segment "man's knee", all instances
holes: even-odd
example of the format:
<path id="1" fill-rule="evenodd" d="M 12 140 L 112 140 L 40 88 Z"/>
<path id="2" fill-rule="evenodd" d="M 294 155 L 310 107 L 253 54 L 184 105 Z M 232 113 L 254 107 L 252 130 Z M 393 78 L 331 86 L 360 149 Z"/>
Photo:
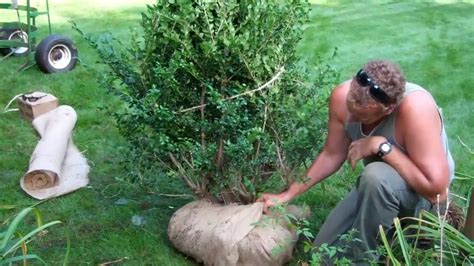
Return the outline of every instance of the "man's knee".
<path id="1" fill-rule="evenodd" d="M 384 186 L 393 187 L 389 184 L 396 182 L 400 182 L 401 177 L 399 175 L 391 166 L 386 163 L 382 162 L 374 162 L 367 165 L 364 169 L 360 177 L 358 188 L 360 190 L 377 191 L 380 187 Z"/>

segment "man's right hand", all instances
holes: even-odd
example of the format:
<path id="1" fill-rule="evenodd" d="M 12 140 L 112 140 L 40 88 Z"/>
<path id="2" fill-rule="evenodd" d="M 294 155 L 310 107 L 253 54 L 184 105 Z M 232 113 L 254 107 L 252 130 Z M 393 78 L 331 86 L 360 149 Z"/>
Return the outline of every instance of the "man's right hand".
<path id="1" fill-rule="evenodd" d="M 277 194 L 263 193 L 261 197 L 256 200 L 258 202 L 263 202 L 264 204 L 263 209 L 263 213 L 268 214 L 269 210 L 270 207 L 282 204 L 288 201 L 287 196 L 287 192 L 286 191 L 279 194 Z"/>

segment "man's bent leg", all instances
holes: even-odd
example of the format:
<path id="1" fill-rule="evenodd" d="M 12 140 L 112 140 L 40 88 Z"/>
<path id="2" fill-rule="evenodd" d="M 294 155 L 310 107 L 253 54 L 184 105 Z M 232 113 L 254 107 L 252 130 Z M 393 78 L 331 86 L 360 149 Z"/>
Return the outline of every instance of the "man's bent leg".
<path id="1" fill-rule="evenodd" d="M 315 246 L 320 246 L 321 244 L 326 243 L 329 245 L 333 245 L 338 239 L 341 234 L 343 234 L 352 228 L 357 211 L 358 193 L 354 187 L 351 191 L 331 212 L 319 231 L 314 242 Z"/>
<path id="2" fill-rule="evenodd" d="M 374 162 L 366 166 L 358 182 L 356 189 L 358 196 L 358 210 L 352 227 L 357 230 L 360 241 L 349 243 L 351 250 L 345 255 L 357 262 L 363 262 L 369 260 L 374 261 L 378 259 L 378 255 L 374 252 L 377 248 L 379 243 L 377 238 L 380 224 L 385 230 L 392 226 L 394 217 L 409 215 L 413 215 L 418 203 L 422 198 L 411 189 L 400 175 L 389 165 L 383 162 Z"/>

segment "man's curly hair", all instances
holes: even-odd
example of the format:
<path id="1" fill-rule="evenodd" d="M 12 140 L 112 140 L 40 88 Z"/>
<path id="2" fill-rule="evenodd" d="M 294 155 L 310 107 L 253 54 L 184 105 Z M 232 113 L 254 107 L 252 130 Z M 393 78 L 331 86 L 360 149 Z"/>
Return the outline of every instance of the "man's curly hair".
<path id="1" fill-rule="evenodd" d="M 391 62 L 386 60 L 374 60 L 370 61 L 363 66 L 363 69 L 373 80 L 391 99 L 395 99 L 397 104 L 401 101 L 405 88 L 406 81 L 404 76 L 398 66 Z M 369 90 L 365 89 L 361 89 L 356 97 L 365 102 L 372 99 L 370 95 Z"/>

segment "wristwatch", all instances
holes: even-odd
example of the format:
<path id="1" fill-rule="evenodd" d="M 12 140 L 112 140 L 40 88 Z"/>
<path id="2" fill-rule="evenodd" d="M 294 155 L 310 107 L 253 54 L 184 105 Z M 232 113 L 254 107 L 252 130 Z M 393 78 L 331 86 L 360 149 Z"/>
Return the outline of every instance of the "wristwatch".
<path id="1" fill-rule="evenodd" d="M 392 148 L 392 146 L 390 142 L 383 142 L 379 145 L 379 149 L 376 155 L 380 158 L 381 158 L 391 152 Z"/>

